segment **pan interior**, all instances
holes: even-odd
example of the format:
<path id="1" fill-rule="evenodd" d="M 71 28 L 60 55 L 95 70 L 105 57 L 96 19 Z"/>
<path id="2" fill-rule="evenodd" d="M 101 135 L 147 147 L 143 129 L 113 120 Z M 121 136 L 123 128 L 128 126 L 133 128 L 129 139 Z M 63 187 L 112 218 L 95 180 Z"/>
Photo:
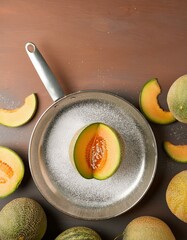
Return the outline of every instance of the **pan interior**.
<path id="1" fill-rule="evenodd" d="M 128 210 L 141 199 L 149 187 L 154 176 L 157 156 L 155 140 L 150 127 L 138 111 L 131 105 L 127 102 L 119 98 L 109 94 L 97 92 L 84 92 L 68 96 L 55 104 L 42 116 L 33 133 L 30 149 L 30 164 L 33 177 L 39 189 L 43 194 L 46 199 L 59 209 L 73 216 L 89 219 L 93 219 L 108 218 L 117 215 Z M 74 167 L 69 157 L 69 149 L 70 143 L 75 133 L 81 128 L 93 122 L 102 122 L 116 129 L 120 134 L 124 142 L 125 150 L 124 158 L 117 172 L 111 177 L 105 180 L 85 179 L 80 175 Z"/>

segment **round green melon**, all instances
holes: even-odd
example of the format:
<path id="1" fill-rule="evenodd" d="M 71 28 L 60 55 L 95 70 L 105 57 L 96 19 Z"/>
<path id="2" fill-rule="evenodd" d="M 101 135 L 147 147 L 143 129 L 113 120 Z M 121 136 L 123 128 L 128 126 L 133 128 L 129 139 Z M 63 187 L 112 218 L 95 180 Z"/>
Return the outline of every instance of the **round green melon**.
<path id="1" fill-rule="evenodd" d="M 5 240 L 41 240 L 44 235 L 46 231 L 47 225 L 47 220 L 46 215 L 43 209 L 39 203 L 32 199 L 28 198 L 16 198 L 4 206 L 2 210 L 0 212 L 0 239 Z"/>
<path id="2" fill-rule="evenodd" d="M 169 109 L 177 120 L 184 123 L 187 123 L 187 75 L 182 75 L 184 76 L 179 77 L 171 86 L 168 92 L 167 97 L 167 101 Z"/>
<path id="3" fill-rule="evenodd" d="M 89 240 L 101 240 L 101 238 L 96 231 L 93 230 L 87 227 L 77 226 L 79 227 L 73 227 L 68 229 L 64 231 L 58 236 L 54 239 L 57 240 Z"/>
<path id="4" fill-rule="evenodd" d="M 163 221 L 158 218 L 150 216 L 141 216 L 132 220 L 127 226 L 124 231 L 123 235 L 123 239 L 126 240 L 176 240 L 171 230 L 167 224 Z"/>

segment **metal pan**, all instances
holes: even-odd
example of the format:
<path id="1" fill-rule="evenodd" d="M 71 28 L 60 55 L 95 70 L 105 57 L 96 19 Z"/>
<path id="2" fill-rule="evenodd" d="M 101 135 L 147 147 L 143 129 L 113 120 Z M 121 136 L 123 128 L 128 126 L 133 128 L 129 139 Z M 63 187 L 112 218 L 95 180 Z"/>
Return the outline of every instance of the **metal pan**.
<path id="1" fill-rule="evenodd" d="M 157 162 L 157 151 L 156 142 L 152 131 L 148 123 L 137 109 L 127 101 L 111 93 L 100 91 L 83 91 L 77 92 L 64 96 L 63 92 L 60 88 L 55 78 L 41 54 L 33 43 L 26 43 L 25 49 L 41 79 L 46 87 L 54 102 L 43 114 L 38 121 L 34 129 L 30 140 L 29 149 L 29 162 L 32 176 L 36 185 L 46 200 L 56 208 L 65 213 L 74 217 L 85 219 L 107 219 L 122 214 L 131 208 L 142 199 L 152 183 L 155 174 Z M 69 158 L 69 145 L 75 133 L 84 126 L 94 122 L 102 122 L 107 124 L 116 129 L 120 134 L 125 144 L 125 151 L 124 158 L 118 170 L 113 176 L 105 180 L 85 179 L 79 174 L 73 166 Z"/>

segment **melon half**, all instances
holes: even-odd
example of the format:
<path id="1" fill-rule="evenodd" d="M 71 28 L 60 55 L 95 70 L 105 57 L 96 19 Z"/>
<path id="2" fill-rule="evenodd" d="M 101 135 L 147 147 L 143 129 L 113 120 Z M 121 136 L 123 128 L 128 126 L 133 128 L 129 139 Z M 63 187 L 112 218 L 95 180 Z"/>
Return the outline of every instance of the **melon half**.
<path id="1" fill-rule="evenodd" d="M 122 144 L 121 139 L 118 133 L 111 127 L 103 123 L 93 123 L 86 127 L 82 130 L 80 132 L 73 141 L 70 148 L 70 157 L 73 161 L 74 165 L 82 177 L 89 179 L 93 178 L 101 180 L 106 179 L 113 175 L 119 167 L 122 157 Z"/>
<path id="2" fill-rule="evenodd" d="M 0 198 L 6 197 L 7 196 L 14 192 L 17 189 L 21 182 L 23 178 L 24 174 L 24 165 L 22 160 L 18 155 L 17 153 L 10 149 L 6 147 L 0 146 Z"/>

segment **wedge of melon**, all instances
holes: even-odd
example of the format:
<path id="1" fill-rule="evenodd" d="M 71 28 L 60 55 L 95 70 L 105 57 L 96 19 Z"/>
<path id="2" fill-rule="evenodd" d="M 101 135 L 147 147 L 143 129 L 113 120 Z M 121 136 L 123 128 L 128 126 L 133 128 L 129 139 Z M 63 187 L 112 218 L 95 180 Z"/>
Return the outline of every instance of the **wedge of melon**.
<path id="1" fill-rule="evenodd" d="M 166 200 L 168 207 L 173 214 L 179 219 L 184 222 L 187 223 L 187 169 L 176 174 L 170 181 L 167 188 L 166 193 Z"/>
<path id="2" fill-rule="evenodd" d="M 161 89 L 158 83 L 158 81 L 156 78 L 150 80 L 144 85 L 142 90 L 140 94 L 139 102 L 141 111 L 143 112 L 147 119 L 155 123 L 160 124 L 168 124 L 173 122 L 176 120 L 171 112 L 163 110 L 160 106 L 158 101 L 158 97 L 161 92 Z"/>
<path id="3" fill-rule="evenodd" d="M 122 155 L 121 141 L 119 136 L 115 130 L 107 125 L 102 123 L 94 123 L 84 128 L 78 136 L 72 148 L 73 153 L 72 155 L 74 164 L 79 173 L 85 178 L 89 179 L 92 178 L 103 180 L 108 178 L 113 175 L 116 170 L 117 170 L 119 166 L 121 161 Z"/>
<path id="4" fill-rule="evenodd" d="M 36 94 L 33 93 L 25 98 L 25 102 L 24 103 L 21 107 L 14 109 L 0 109 L 0 124 L 10 127 L 17 127 L 23 125 L 29 121 L 34 115 L 36 111 L 37 107 L 37 99 Z"/>
<path id="5" fill-rule="evenodd" d="M 165 141 L 164 144 L 164 148 L 167 154 L 173 159 L 179 162 L 187 163 L 187 145 L 175 145 L 168 141 Z"/>
<path id="6" fill-rule="evenodd" d="M 22 160 L 18 155 L 17 153 L 10 149 L 2 146 L 0 146 L 0 198 L 6 197 L 7 196 L 14 192 L 17 189 L 21 182 L 23 178 L 24 174 L 24 165 Z"/>

